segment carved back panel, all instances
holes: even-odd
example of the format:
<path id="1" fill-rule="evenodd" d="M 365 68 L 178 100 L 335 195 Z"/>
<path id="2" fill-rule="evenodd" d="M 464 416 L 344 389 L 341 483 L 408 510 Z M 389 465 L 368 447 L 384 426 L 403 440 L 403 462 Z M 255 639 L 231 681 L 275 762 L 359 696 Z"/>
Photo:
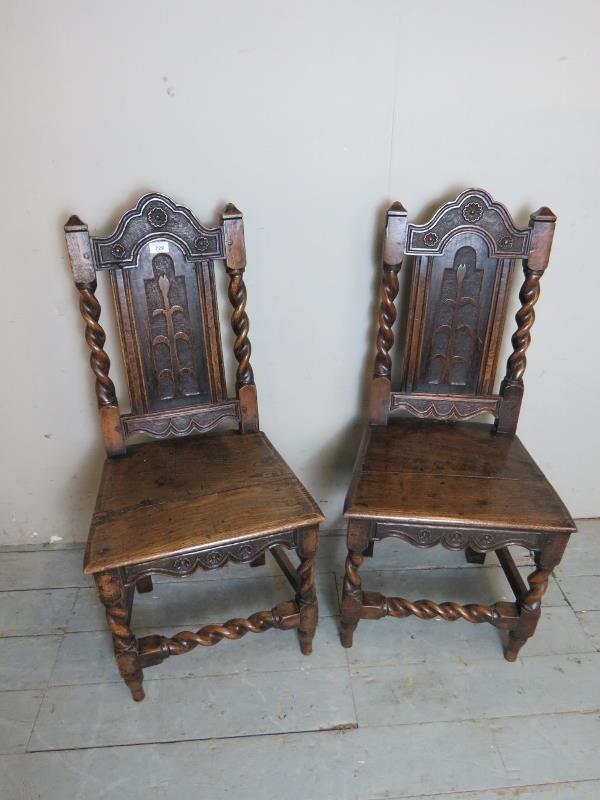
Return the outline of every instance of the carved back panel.
<path id="1" fill-rule="evenodd" d="M 545 207 L 532 215 L 530 226 L 523 230 L 516 226 L 504 206 L 496 202 L 484 190 L 470 189 L 441 207 L 425 225 L 407 224 L 406 212 L 400 204 L 394 204 L 388 213 L 377 355 L 371 404 L 371 421 L 377 424 L 386 423 L 389 409 L 402 408 L 418 416 L 445 419 L 465 419 L 487 411 L 493 414 L 499 422 L 509 382 L 518 383 L 519 402 L 513 405 L 509 422 L 499 424 L 499 429 L 508 432 L 515 428 L 522 389 L 522 375 L 540 277 L 547 264 L 556 217 Z M 406 255 L 414 259 L 402 380 L 399 392 L 390 393 L 392 329 L 396 316 L 394 301 L 398 290 L 397 274 Z M 521 291 L 522 308 L 517 316 L 518 329 L 513 338 L 514 351 L 499 395 L 493 394 L 495 375 L 505 318 L 511 277 L 517 259 L 523 260 L 526 280 Z"/>
<path id="2" fill-rule="evenodd" d="M 109 408 L 118 409 L 114 387 L 108 375 L 109 361 L 103 350 L 105 334 L 99 324 L 100 307 L 95 296 L 96 270 L 108 271 L 114 295 L 131 402 L 131 414 L 121 417 L 117 425 L 115 414 L 111 412 L 109 426 L 103 425 L 108 453 L 123 452 L 125 436 L 135 432 L 159 436 L 207 430 L 226 417 L 239 422 L 244 430 L 257 429 L 256 395 L 249 360 L 250 352 L 243 277 L 245 258 L 242 217 L 235 207 L 227 206 L 221 227 L 203 227 L 189 210 L 154 192 L 141 198 L 136 207 L 123 216 L 113 234 L 107 237 L 89 237 L 86 226 L 73 216 L 65 227 L 73 272 L 82 297 L 82 312 L 87 325 L 86 336 L 92 352 L 92 367 L 96 375 L 98 400 L 101 412 Z M 229 295 L 234 309 L 232 321 L 236 338 L 234 350 L 238 362 L 237 401 L 227 400 L 214 275 L 214 260 L 225 260 L 230 280 Z M 246 400 L 240 404 L 240 391 Z"/>
<path id="3" fill-rule="evenodd" d="M 526 255 L 530 231 L 517 229 L 504 207 L 496 203 L 483 191 L 470 190 L 442 207 L 425 226 L 408 224 L 405 254 L 414 255 L 413 273 L 402 391 L 446 395 L 486 395 L 492 393 L 500 339 L 504 325 L 508 286 L 516 258 Z"/>

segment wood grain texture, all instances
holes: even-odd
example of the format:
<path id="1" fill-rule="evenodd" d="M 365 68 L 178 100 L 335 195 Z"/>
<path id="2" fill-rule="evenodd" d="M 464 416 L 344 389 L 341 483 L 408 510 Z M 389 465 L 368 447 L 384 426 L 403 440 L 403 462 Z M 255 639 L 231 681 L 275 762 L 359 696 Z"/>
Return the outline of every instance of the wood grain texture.
<path id="1" fill-rule="evenodd" d="M 385 427 L 373 427 L 368 430 L 368 443 L 362 464 L 358 465 L 358 482 L 347 500 L 345 517 L 361 517 L 427 523 L 439 523 L 548 532 L 571 532 L 575 526 L 563 503 L 517 437 L 506 438 L 495 435 L 491 426 L 474 423 L 439 423 L 406 419 Z"/>
<path id="2" fill-rule="evenodd" d="M 263 433 L 241 435 L 232 433 L 152 443 L 131 448 L 126 457 L 106 462 L 85 556 L 85 573 L 91 573 L 124 566 L 166 555 L 178 555 L 209 544 L 219 544 L 320 523 L 324 519 L 317 506 Z"/>

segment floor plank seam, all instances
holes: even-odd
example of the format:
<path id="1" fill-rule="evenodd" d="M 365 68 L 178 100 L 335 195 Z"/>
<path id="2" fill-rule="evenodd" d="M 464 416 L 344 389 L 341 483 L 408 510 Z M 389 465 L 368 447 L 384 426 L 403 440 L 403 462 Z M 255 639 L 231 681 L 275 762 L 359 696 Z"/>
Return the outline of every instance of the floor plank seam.
<path id="1" fill-rule="evenodd" d="M 456 656 L 456 661 L 450 660 L 432 662 L 427 657 L 419 660 L 387 664 L 362 662 L 353 664 L 349 662 L 350 654 L 346 650 L 345 655 L 348 662 L 344 665 L 334 665 L 316 666 L 299 662 L 299 666 L 286 669 L 272 669 L 263 667 L 259 670 L 245 669 L 229 672 L 212 672 L 201 674 L 176 676 L 165 674 L 159 674 L 160 664 L 155 675 L 145 673 L 144 679 L 149 682 L 183 680 L 189 681 L 219 678 L 238 678 L 249 675 L 266 673 L 273 676 L 298 672 L 342 671 L 347 669 L 350 680 L 360 677 L 361 672 L 374 669 L 389 670 L 394 669 L 400 673 L 404 668 L 417 667 L 433 663 L 435 667 L 449 663 L 464 667 L 494 663 L 499 659 L 491 654 L 489 657 L 466 663 Z M 92 681 L 80 680 L 70 683 L 53 683 L 52 679 L 64 640 L 68 636 L 76 636 L 83 632 L 75 632 L 61 635 L 61 641 L 46 687 L 37 687 L 31 690 L 36 691 L 82 686 L 121 685 L 122 680 L 119 676 Z M 526 668 L 528 662 L 544 659 L 553 659 L 558 657 L 554 654 L 520 655 L 517 662 Z M 582 658 L 596 656 L 599 651 L 595 648 L 592 652 L 582 653 L 578 651 L 561 653 L 559 657 L 572 658 Z M 8 689 L 1 689 L 0 693 L 31 691 L 28 689 Z M 576 709 L 565 712 L 552 711 L 547 713 L 578 713 Z M 528 715 L 514 715 L 519 717 Z M 153 670 L 150 666 L 147 670 Z"/>
<path id="2" fill-rule="evenodd" d="M 573 611 L 577 621 L 577 624 L 582 631 L 587 640 L 594 649 L 595 652 L 600 652 L 600 641 L 597 646 L 593 640 L 593 636 L 588 632 L 582 620 L 582 616 L 586 613 L 585 611 L 577 612 Z"/>
<path id="3" fill-rule="evenodd" d="M 472 717 L 448 720 L 434 720 L 418 722 L 408 722 L 404 723 L 398 722 L 373 725 L 359 722 L 358 726 L 361 730 L 370 729 L 379 729 L 404 728 L 417 725 L 421 727 L 433 725 L 453 725 L 469 723 L 474 724 L 482 723 L 486 724 L 507 722 L 512 720 L 537 719 L 554 716 L 563 716 L 576 715 L 584 717 L 598 716 L 600 713 L 600 705 L 598 708 L 583 710 L 574 709 L 558 711 L 539 712 L 534 714 L 530 712 L 521 715 L 517 714 L 512 714 L 504 716 L 488 716 Z M 599 767 L 599 774 L 593 779 L 600 779 L 600 764 Z M 600 723 L 600 715 L 598 719 Z"/>
<path id="4" fill-rule="evenodd" d="M 24 753 L 13 753 L 9 755 L 40 754 L 115 749 L 119 748 L 142 747 L 162 745 L 177 745 L 186 743 L 203 742 L 217 742 L 264 738 L 268 737 L 297 736 L 317 734 L 338 734 L 358 730 L 358 724 L 352 723 L 345 723 L 327 728 L 310 728 L 286 732 L 276 731 L 260 733 L 239 734 L 228 736 L 187 738 L 172 740 L 156 740 L 144 742 L 132 742 L 125 744 L 116 744 L 96 745 L 50 749 L 28 750 Z"/>
<path id="5" fill-rule="evenodd" d="M 597 716 L 600 709 L 585 711 L 570 711 L 529 714 L 521 716 L 515 715 L 504 717 L 485 717 L 456 720 L 440 720 L 417 723 L 401 723 L 377 725 L 362 725 L 358 723 L 344 723 L 324 728 L 311 728 L 287 731 L 284 733 L 277 731 L 258 733 L 238 734 L 229 736 L 205 737 L 194 737 L 171 740 L 156 740 L 141 742 L 115 743 L 111 744 L 74 747 L 66 747 L 51 749 L 29 749 L 25 752 L 29 754 L 40 753 L 56 753 L 74 751 L 85 751 L 163 745 L 176 745 L 185 743 L 204 742 L 217 742 L 238 740 L 261 739 L 265 737 L 284 737 L 311 735 L 316 733 L 321 734 L 338 735 L 360 730 L 378 730 L 387 731 L 398 728 L 415 727 L 423 728 L 443 725 L 484 724 L 489 727 L 496 723 L 505 723 L 512 720 L 533 719 L 537 720 L 546 717 L 576 715 L 587 717 Z M 584 780 L 589 781 L 600 780 L 600 764 L 596 775 Z M 9 755 L 19 755 L 14 753 Z"/>
<path id="6" fill-rule="evenodd" d="M 42 697 L 30 730 L 26 745 L 25 746 L 25 752 L 29 752 L 29 747 L 38 720 L 46 699 L 47 693 L 50 687 L 51 677 L 58 661 L 59 655 L 66 633 L 63 631 L 60 642 L 55 655 L 51 669 L 42 692 Z M 77 591 L 69 613 L 73 613 L 79 594 L 79 591 Z"/>
<path id="7" fill-rule="evenodd" d="M 582 779 L 548 782 L 537 784 L 509 784 L 502 786 L 496 786 L 492 788 L 473 788 L 460 793 L 461 800 L 469 800 L 470 797 L 475 799 L 480 796 L 482 792 L 492 792 L 517 791 L 521 793 L 525 791 L 565 786 L 582 785 L 587 783 L 592 784 L 599 780 L 596 778 L 587 779 Z M 418 798 L 421 800 L 437 800 L 449 797 L 456 797 L 457 792 L 452 790 L 435 794 L 419 794 L 386 796 L 385 800 L 411 800 Z M 373 796 L 367 800 L 381 800 L 381 797 Z M 514 795 L 515 800 L 518 795 Z M 501 800 L 499 796 L 497 800 Z"/>
<path id="8" fill-rule="evenodd" d="M 278 669 L 244 670 L 236 672 L 218 673 L 210 673 L 199 675 L 188 675 L 172 676 L 167 674 L 151 676 L 145 671 L 144 676 L 144 682 L 171 681 L 198 681 L 206 679 L 223 678 L 238 678 L 250 675 L 260 675 L 265 673 L 271 676 L 301 672 L 305 673 L 323 671 L 341 671 L 346 670 L 346 665 L 333 665 L 331 666 L 300 666 L 290 669 Z M 80 680 L 75 683 L 50 684 L 47 689 L 69 688 L 77 686 L 108 686 L 115 685 L 122 686 L 122 678 L 118 676 L 113 679 L 106 679 L 88 682 Z M 7 691 L 27 691 L 25 690 L 0 690 L 0 693 Z M 157 665 L 157 673 L 161 666 Z M 153 667 L 146 667 L 150 671 Z"/>

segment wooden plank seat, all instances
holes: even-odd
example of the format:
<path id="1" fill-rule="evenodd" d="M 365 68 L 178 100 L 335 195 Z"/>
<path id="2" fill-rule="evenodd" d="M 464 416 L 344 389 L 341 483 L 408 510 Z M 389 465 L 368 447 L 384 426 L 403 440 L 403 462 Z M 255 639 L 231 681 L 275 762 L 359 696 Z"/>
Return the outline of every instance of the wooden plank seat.
<path id="1" fill-rule="evenodd" d="M 265 535 L 318 525 L 324 519 L 317 506 L 263 432 L 250 433 L 240 436 L 236 431 L 155 442 L 130 447 L 124 457 L 106 460 L 85 556 L 84 571 L 89 574 L 151 561 L 167 554 L 175 562 L 183 555 L 233 543 L 246 544 L 246 548 L 238 548 L 240 562 L 253 560 L 247 554 L 264 548 Z"/>
<path id="2" fill-rule="evenodd" d="M 394 420 L 386 427 L 368 426 L 362 452 L 355 469 L 356 478 L 348 494 L 345 511 L 347 517 L 415 523 L 421 527 L 428 524 L 552 533 L 571 533 L 575 528 L 571 517 L 557 494 L 517 436 L 505 437 L 496 435 L 492 425 L 472 422 L 445 422 L 405 418 Z"/>

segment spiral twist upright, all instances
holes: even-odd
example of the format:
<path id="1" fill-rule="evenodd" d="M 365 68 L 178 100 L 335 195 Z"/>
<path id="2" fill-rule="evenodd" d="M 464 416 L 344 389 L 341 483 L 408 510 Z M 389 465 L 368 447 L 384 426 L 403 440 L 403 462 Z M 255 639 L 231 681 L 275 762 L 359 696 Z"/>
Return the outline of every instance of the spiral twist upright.
<path id="1" fill-rule="evenodd" d="M 126 590 L 122 583 L 113 573 L 103 573 L 95 576 L 96 584 L 101 601 L 105 608 L 107 623 L 112 636 L 115 656 L 120 673 L 131 691 L 133 698 L 137 701 L 144 699 L 144 692 L 142 688 L 143 673 L 139 663 L 137 641 L 129 626 L 130 612 L 126 594 Z"/>
<path id="2" fill-rule="evenodd" d="M 535 320 L 535 314 L 534 307 L 539 297 L 540 291 L 539 281 L 543 273 L 525 268 L 525 280 L 521 288 L 519 296 L 521 307 L 516 315 L 517 329 L 512 338 L 513 353 L 510 355 L 507 366 L 507 381 L 518 383 L 522 383 L 526 365 L 526 353 L 531 341 L 530 332 Z"/>
<path id="3" fill-rule="evenodd" d="M 252 368 L 250 364 L 251 346 L 248 336 L 249 322 L 245 309 L 246 305 L 246 289 L 243 278 L 243 271 L 231 272 L 228 290 L 229 299 L 234 309 L 231 318 L 232 328 L 236 337 L 234 344 L 234 354 L 238 363 L 236 381 L 238 387 L 254 383 Z"/>
<path id="4" fill-rule="evenodd" d="M 361 588 L 361 578 L 358 571 L 364 561 L 364 556 L 360 553 L 350 551 L 347 556 L 345 564 L 345 591 L 356 594 Z"/>
<path id="5" fill-rule="evenodd" d="M 80 295 L 80 311 L 86 326 L 85 333 L 86 342 L 91 351 L 90 358 L 90 364 L 96 379 L 95 389 L 99 408 L 117 405 L 115 386 L 109 376 L 110 360 L 103 348 L 105 343 L 106 337 L 105 331 L 99 323 L 101 308 L 100 304 L 95 294 L 97 284 L 95 279 L 91 284 L 77 284 Z"/>
<path id="6" fill-rule="evenodd" d="M 521 604 L 526 610 L 534 613 L 540 610 L 542 598 L 548 587 L 549 578 L 551 574 L 551 570 L 542 568 L 538 568 L 527 577 L 530 590 L 522 599 Z"/>
<path id="7" fill-rule="evenodd" d="M 375 377 L 390 377 L 392 363 L 389 353 L 394 341 L 393 326 L 396 319 L 396 309 L 394 301 L 398 293 L 399 285 L 397 267 L 384 266 L 382 283 L 380 293 L 379 326 L 376 345 L 377 351 L 374 371 Z"/>

